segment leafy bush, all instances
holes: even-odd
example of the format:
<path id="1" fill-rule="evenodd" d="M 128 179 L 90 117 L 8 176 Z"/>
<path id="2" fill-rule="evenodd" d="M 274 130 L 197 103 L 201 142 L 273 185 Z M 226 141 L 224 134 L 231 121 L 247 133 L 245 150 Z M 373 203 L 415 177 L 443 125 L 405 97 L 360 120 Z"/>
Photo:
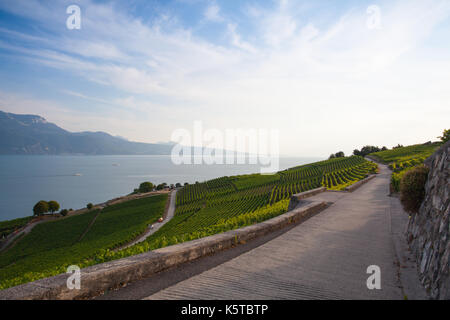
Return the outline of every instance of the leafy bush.
<path id="1" fill-rule="evenodd" d="M 35 204 L 34 208 L 33 206 L 33 211 L 35 216 L 39 216 L 49 211 L 49 206 L 48 202 L 42 200 Z"/>
<path id="2" fill-rule="evenodd" d="M 159 191 L 164 189 L 167 185 L 166 183 L 162 183 L 158 185 L 157 184 L 156 190 L 158 190 Z"/>
<path id="3" fill-rule="evenodd" d="M 144 182 L 140 184 L 138 191 L 140 193 L 147 193 L 153 191 L 154 187 L 153 183 L 149 182 Z"/>
<path id="4" fill-rule="evenodd" d="M 329 160 L 332 159 L 337 158 L 341 158 L 345 157 L 345 155 L 343 151 L 339 151 L 339 152 L 330 155 Z"/>
<path id="5" fill-rule="evenodd" d="M 87 207 L 88 210 L 91 210 L 93 208 L 93 204 L 92 203 L 88 203 L 86 207 Z"/>
<path id="6" fill-rule="evenodd" d="M 355 149 L 353 152 L 354 155 L 359 156 L 365 157 L 367 155 L 371 153 L 378 152 L 381 150 L 379 147 L 375 146 L 371 146 L 367 145 L 368 146 L 364 146 L 361 150 Z"/>
<path id="7" fill-rule="evenodd" d="M 440 138 L 443 143 L 444 143 L 450 140 L 450 129 L 445 129 L 443 132 L 442 136 L 438 137 L 439 138 Z"/>
<path id="8" fill-rule="evenodd" d="M 416 213 L 419 209 L 425 195 L 425 185 L 427 178 L 429 169 L 423 165 L 414 168 L 406 172 L 403 176 L 400 182 L 401 201 L 406 211 L 412 213 Z"/>
<path id="9" fill-rule="evenodd" d="M 51 200 L 53 201 L 49 201 L 48 204 L 49 211 L 53 213 L 59 210 L 60 206 L 60 205 L 57 201 Z"/>
<path id="10" fill-rule="evenodd" d="M 411 168 L 407 168 L 402 171 L 392 173 L 391 180 L 391 192 L 400 192 L 400 184 L 403 177 L 407 172 L 413 169 L 412 166 Z"/>

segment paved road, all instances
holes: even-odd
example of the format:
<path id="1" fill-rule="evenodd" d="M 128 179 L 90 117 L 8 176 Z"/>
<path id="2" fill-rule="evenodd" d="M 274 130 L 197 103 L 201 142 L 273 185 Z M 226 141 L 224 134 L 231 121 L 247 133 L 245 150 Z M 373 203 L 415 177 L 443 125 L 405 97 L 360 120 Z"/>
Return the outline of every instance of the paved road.
<path id="1" fill-rule="evenodd" d="M 177 190 L 175 189 L 170 193 L 169 198 L 170 196 L 170 201 L 166 217 L 165 218 L 162 223 L 155 223 L 153 229 L 148 229 L 146 233 L 145 233 L 140 237 L 122 248 L 118 249 L 121 250 L 130 247 L 138 243 L 142 242 L 157 231 L 164 225 L 173 218 L 175 212 L 176 196 Z"/>
<path id="2" fill-rule="evenodd" d="M 385 166 L 381 166 L 380 174 L 375 178 L 352 193 L 328 192 L 313 197 L 334 203 L 319 214 L 278 237 L 258 247 L 213 268 L 150 295 L 145 299 L 404 299 L 405 295 L 409 298 L 425 298 L 415 275 L 415 262 L 405 266 L 402 261 L 411 257 L 403 257 L 399 260 L 395 242 L 401 241 L 401 231 L 392 229 L 392 227 L 403 229 L 408 217 L 398 205 L 398 200 L 388 196 L 388 189 L 390 172 Z M 369 265 L 378 265 L 381 270 L 381 290 L 368 290 L 366 283 L 369 276 L 366 272 Z"/>

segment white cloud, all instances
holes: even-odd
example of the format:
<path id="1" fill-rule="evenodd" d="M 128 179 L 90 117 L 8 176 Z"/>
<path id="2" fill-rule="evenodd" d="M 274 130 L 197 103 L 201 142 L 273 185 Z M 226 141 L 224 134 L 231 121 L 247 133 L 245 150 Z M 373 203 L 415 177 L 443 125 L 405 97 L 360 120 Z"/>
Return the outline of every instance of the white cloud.
<path id="1" fill-rule="evenodd" d="M 297 30 L 297 24 L 294 20 L 288 13 L 282 12 L 277 13 L 268 15 L 264 20 L 262 24 L 264 29 L 264 36 L 265 40 L 268 44 L 272 46 L 276 46 L 289 39 L 294 35 Z"/>
<path id="2" fill-rule="evenodd" d="M 246 42 L 241 40 L 241 36 L 237 33 L 236 28 L 237 28 L 236 24 L 228 23 L 227 27 L 229 35 L 230 35 L 232 45 L 233 45 L 238 48 L 252 53 L 256 53 L 256 49 L 250 44 Z"/>
<path id="3" fill-rule="evenodd" d="M 224 19 L 220 14 L 220 7 L 215 3 L 211 3 L 206 9 L 204 13 L 205 18 L 210 21 L 217 22 L 223 22 L 224 20 Z"/>
<path id="4" fill-rule="evenodd" d="M 393 139 L 406 145 L 417 137 L 428 139 L 429 133 L 448 123 L 450 106 L 450 66 L 448 61 L 434 61 L 421 51 L 424 43 L 436 26 L 450 16 L 450 4 L 442 0 L 381 2 L 382 27 L 379 31 L 366 28 L 366 8 L 350 10 L 325 27 L 319 22 L 294 15 L 296 2 L 281 1 L 274 10 L 251 8 L 249 18 L 258 28 L 256 33 L 251 34 L 236 22 L 226 21 L 226 38 L 230 46 L 219 45 L 198 36 L 190 29 L 179 24 L 176 18 L 166 15 L 150 23 L 116 11 L 112 5 L 103 5 L 82 1 L 86 12 L 83 22 L 83 32 L 72 38 L 49 39 L 42 49 L 32 49 L 15 44 L 0 43 L 3 48 L 18 53 L 36 62 L 71 73 L 113 89 L 127 97 L 113 101 L 131 119 L 130 113 L 134 112 L 138 118 L 130 135 L 122 131 L 124 127 L 116 126 L 113 133 L 142 141 L 153 140 L 154 130 L 148 130 L 148 123 L 159 123 L 159 140 L 168 140 L 171 130 L 180 127 L 190 128 L 192 120 L 205 120 L 209 126 L 218 128 L 243 127 L 272 127 L 281 129 L 282 149 L 284 153 L 310 155 L 324 155 L 341 148 L 348 152 L 362 143 L 388 144 Z M 204 13 L 209 21 L 224 22 L 219 6 L 213 2 Z M 410 124 L 424 120 L 424 104 L 434 124 L 425 123 L 413 133 Z M 35 19 L 46 20 L 46 10 L 36 4 Z M 111 118 L 110 124 L 119 123 L 120 118 Z M 33 39 L 22 37 L 31 43 L 39 43 Z M 120 113 L 116 111 L 107 116 L 116 117 Z M 66 88 L 74 94 L 76 89 Z M 84 96 L 92 100 L 101 98 Z"/>

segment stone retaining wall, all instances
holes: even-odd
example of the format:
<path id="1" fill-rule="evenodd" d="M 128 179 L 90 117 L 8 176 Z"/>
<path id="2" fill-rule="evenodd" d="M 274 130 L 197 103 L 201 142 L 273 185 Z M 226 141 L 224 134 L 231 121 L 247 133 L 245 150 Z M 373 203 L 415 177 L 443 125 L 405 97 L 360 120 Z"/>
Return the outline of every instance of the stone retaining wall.
<path id="1" fill-rule="evenodd" d="M 299 193 L 291 196 L 288 208 L 288 211 L 294 210 L 297 206 L 301 200 L 315 195 L 326 191 L 327 189 L 324 187 L 320 187 L 318 188 Z"/>
<path id="2" fill-rule="evenodd" d="M 450 282 L 449 269 L 450 241 L 449 225 L 450 181 L 450 141 L 445 144 L 434 154 L 425 161 L 425 165 L 430 168 L 428 177 L 425 188 L 425 197 L 418 213 L 411 216 L 408 226 L 407 237 L 411 249 L 416 256 L 418 262 L 419 276 L 422 283 L 430 295 L 434 299 L 450 299 Z"/>
<path id="3" fill-rule="evenodd" d="M 345 191 L 352 192 L 358 188 L 362 185 L 366 183 L 372 179 L 375 178 L 376 175 L 374 173 L 373 175 L 369 175 L 369 176 L 359 181 L 358 181 L 351 185 L 345 188 Z"/>
<path id="4" fill-rule="evenodd" d="M 315 189 L 292 195 L 290 199 L 288 210 L 292 210 L 297 207 L 301 200 L 323 192 L 327 192 L 327 187 L 320 187 Z M 345 188 L 344 190 L 348 192 L 352 192 L 358 188 L 372 179 L 376 177 L 376 176 L 377 175 L 373 174 Z M 330 190 L 328 191 L 336 192 L 341 192 L 343 191 Z"/>

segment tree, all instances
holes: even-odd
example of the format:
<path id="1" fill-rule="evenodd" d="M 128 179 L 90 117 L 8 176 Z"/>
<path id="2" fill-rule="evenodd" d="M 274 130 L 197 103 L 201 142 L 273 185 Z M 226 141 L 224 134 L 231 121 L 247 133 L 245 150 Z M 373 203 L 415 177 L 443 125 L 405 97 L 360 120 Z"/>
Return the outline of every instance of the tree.
<path id="1" fill-rule="evenodd" d="M 383 146 L 381 149 L 381 151 L 385 151 L 388 150 L 386 146 Z"/>
<path id="2" fill-rule="evenodd" d="M 185 181 L 184 186 L 188 186 L 189 184 L 190 183 L 186 182 Z"/>
<path id="3" fill-rule="evenodd" d="M 151 192 L 154 188 L 155 186 L 150 182 L 144 182 L 140 184 L 139 189 L 138 188 L 139 193 L 146 193 Z"/>
<path id="4" fill-rule="evenodd" d="M 176 188 L 180 188 L 181 187 L 181 183 L 176 183 L 175 187 L 176 185 Z"/>
<path id="5" fill-rule="evenodd" d="M 360 151 L 357 149 L 354 150 L 353 153 L 355 155 L 364 157 L 369 154 L 372 153 L 381 151 L 381 149 L 380 148 L 376 146 L 372 146 L 366 145 Z"/>
<path id="6" fill-rule="evenodd" d="M 334 159 L 336 157 L 335 154 L 331 154 L 329 157 L 329 159 Z"/>
<path id="7" fill-rule="evenodd" d="M 442 136 L 438 137 L 439 138 L 440 138 L 443 143 L 444 143 L 450 140 L 450 129 L 444 129 Z"/>
<path id="8" fill-rule="evenodd" d="M 88 203 L 86 207 L 87 207 L 88 210 L 91 210 L 93 208 L 93 204 L 92 203 Z"/>
<path id="9" fill-rule="evenodd" d="M 66 216 L 67 215 L 69 211 L 66 209 L 64 209 L 60 211 L 60 213 L 62 216 Z"/>
<path id="10" fill-rule="evenodd" d="M 49 211 L 49 204 L 45 201 L 42 200 L 35 204 L 35 205 L 33 208 L 34 215 L 36 216 L 40 216 Z"/>
<path id="11" fill-rule="evenodd" d="M 156 190 L 163 190 L 165 188 L 165 184 L 163 183 L 158 185 L 157 184 Z"/>
<path id="12" fill-rule="evenodd" d="M 345 155 L 343 151 L 340 151 L 336 153 L 335 156 L 336 158 L 345 157 Z"/>
<path id="13" fill-rule="evenodd" d="M 57 201 L 53 201 L 53 200 L 48 202 L 48 207 L 50 212 L 53 213 L 59 210 L 60 209 L 60 205 Z"/>
<path id="14" fill-rule="evenodd" d="M 371 153 L 378 152 L 380 151 L 380 148 L 376 146 L 364 146 L 361 150 L 362 156 L 365 156 Z"/>

